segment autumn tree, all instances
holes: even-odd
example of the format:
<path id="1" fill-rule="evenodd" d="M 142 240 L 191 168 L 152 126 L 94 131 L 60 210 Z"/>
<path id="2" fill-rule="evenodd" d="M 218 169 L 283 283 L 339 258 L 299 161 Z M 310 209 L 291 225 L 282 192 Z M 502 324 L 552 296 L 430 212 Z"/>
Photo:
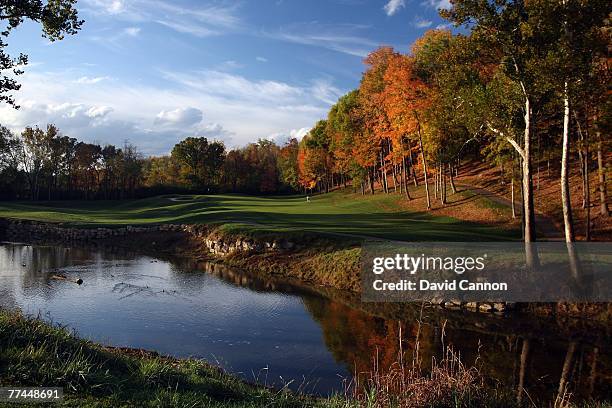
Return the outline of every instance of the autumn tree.
<path id="1" fill-rule="evenodd" d="M 423 145 L 421 118 L 423 117 L 423 113 L 429 103 L 427 85 L 416 76 L 413 57 L 396 54 L 391 58 L 384 78 L 386 83 L 383 99 L 383 103 L 391 128 L 390 136 L 395 150 L 401 151 L 403 173 L 406 195 L 410 199 L 407 183 L 405 156 L 407 156 L 413 174 L 414 184 L 418 185 L 412 154 L 413 149 L 411 135 L 415 135 L 421 154 L 427 202 L 427 209 L 431 208 L 431 204 L 427 174 L 427 162 Z"/>
<path id="2" fill-rule="evenodd" d="M 386 157 L 390 152 L 391 125 L 384 109 L 385 73 L 388 67 L 390 59 L 397 54 L 391 47 L 380 47 L 369 54 L 364 61 L 367 67 L 361 79 L 359 90 L 359 102 L 362 109 L 363 129 L 356 144 L 356 152 L 359 156 L 360 165 L 371 169 L 371 180 L 372 186 L 377 162 L 379 164 L 380 176 L 380 183 L 384 191 L 388 193 Z"/>

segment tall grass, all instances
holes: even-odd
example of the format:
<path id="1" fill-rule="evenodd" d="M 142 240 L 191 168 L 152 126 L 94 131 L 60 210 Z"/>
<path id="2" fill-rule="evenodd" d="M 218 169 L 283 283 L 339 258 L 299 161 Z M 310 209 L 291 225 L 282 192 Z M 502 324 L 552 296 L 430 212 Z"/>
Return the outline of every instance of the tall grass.
<path id="1" fill-rule="evenodd" d="M 404 350 L 401 323 L 398 334 L 399 347 L 395 361 L 388 367 L 381 367 L 377 352 L 373 358 L 371 370 L 357 374 L 347 386 L 345 393 L 347 399 L 355 402 L 357 406 L 370 408 L 397 407 L 405 408 L 420 407 L 505 407 L 515 405 L 510 397 L 499 390 L 489 388 L 485 383 L 485 378 L 476 366 L 467 367 L 463 364 L 459 355 L 451 345 L 445 345 L 442 340 L 442 354 L 440 358 L 432 357 L 431 366 L 426 372 L 423 368 L 420 350 L 420 322 L 417 331 L 415 346 L 410 359 Z M 444 328 L 442 336 L 444 339 Z"/>

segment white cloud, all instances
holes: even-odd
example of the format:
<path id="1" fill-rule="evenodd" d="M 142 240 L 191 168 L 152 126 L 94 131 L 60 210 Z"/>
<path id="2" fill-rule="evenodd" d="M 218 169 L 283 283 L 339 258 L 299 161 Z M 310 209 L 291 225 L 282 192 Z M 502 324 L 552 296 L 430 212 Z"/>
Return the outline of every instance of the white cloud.
<path id="1" fill-rule="evenodd" d="M 299 85 L 267 80 L 250 80 L 244 77 L 216 71 L 180 72 L 160 72 L 167 81 L 160 81 L 157 86 L 118 80 L 100 82 L 95 86 L 84 86 L 74 81 L 74 71 L 58 72 L 45 72 L 41 68 L 30 70 L 20 78 L 23 87 L 16 96 L 21 109 L 15 110 L 5 105 L 0 105 L 1 123 L 18 132 L 26 126 L 44 126 L 48 123 L 55 123 L 64 134 L 86 141 L 122 145 L 126 139 L 137 145 L 145 154 L 167 154 L 174 144 L 188 136 L 198 135 L 223 141 L 229 147 L 241 146 L 265 136 L 280 133 L 301 137 L 313 123 L 325 116 L 337 93 L 342 93 L 326 78 Z"/>
<path id="2" fill-rule="evenodd" d="M 74 82 L 80 84 L 95 84 L 99 83 L 103 81 L 110 80 L 111 78 L 107 76 L 93 77 L 83 76 L 74 81 Z"/>
<path id="3" fill-rule="evenodd" d="M 125 9 L 125 3 L 121 0 L 87 0 L 84 2 L 94 9 L 104 13 L 114 15 L 123 12 Z"/>
<path id="4" fill-rule="evenodd" d="M 452 6 L 450 0 L 426 0 L 424 4 L 428 5 L 431 7 L 437 9 L 435 10 L 444 9 L 449 10 Z"/>
<path id="5" fill-rule="evenodd" d="M 343 95 L 343 92 L 339 89 L 332 85 L 331 81 L 326 79 L 318 79 L 314 81 L 311 88 L 311 92 L 314 97 L 330 105 L 332 105 L 336 103 L 339 97 Z"/>
<path id="6" fill-rule="evenodd" d="M 229 60 L 225 61 L 221 64 L 218 67 L 219 70 L 233 70 L 237 69 L 244 68 L 244 65 L 241 64 L 236 61 L 232 60 Z"/>
<path id="7" fill-rule="evenodd" d="M 268 62 L 268 59 L 264 57 L 258 56 L 256 58 L 257 61 L 262 62 Z"/>
<path id="8" fill-rule="evenodd" d="M 156 115 L 155 122 L 157 124 L 168 124 L 182 126 L 190 126 L 201 122 L 203 118 L 203 112 L 199 109 L 191 107 L 179 108 L 172 110 L 163 110 Z"/>
<path id="9" fill-rule="evenodd" d="M 414 26 L 418 28 L 426 28 L 430 27 L 433 23 L 433 21 L 425 19 L 421 18 L 423 17 L 416 16 L 413 22 Z"/>
<path id="10" fill-rule="evenodd" d="M 130 36 L 135 37 L 139 35 L 141 31 L 141 28 L 137 27 L 128 27 L 124 29 L 124 33 Z"/>
<path id="11" fill-rule="evenodd" d="M 405 7 L 405 1 L 403 0 L 389 0 L 387 4 L 384 6 L 384 10 L 388 16 L 391 16 L 397 13 L 400 9 Z"/>
<path id="12" fill-rule="evenodd" d="M 361 57 L 365 57 L 370 51 L 380 44 L 361 36 L 359 32 L 368 27 L 353 24 L 335 25 L 327 25 L 314 22 L 310 23 L 305 23 L 293 24 L 282 28 L 276 33 L 266 33 L 265 36 L 279 40 L 300 44 L 320 47 L 347 54 Z"/>
<path id="13" fill-rule="evenodd" d="M 87 110 L 86 115 L 91 118 L 102 118 L 104 117 L 113 111 L 112 107 L 106 106 L 92 106 Z"/>
<path id="14" fill-rule="evenodd" d="M 128 2 L 124 0 L 83 0 L 91 13 L 98 15 L 121 19 L 132 22 L 154 22 L 169 28 L 175 31 L 201 37 L 205 37 L 221 34 L 225 32 L 236 30 L 242 28 L 242 22 L 236 13 L 236 7 L 207 5 L 191 7 L 180 5 L 173 1 L 161 0 L 132 0 Z"/>
<path id="15" fill-rule="evenodd" d="M 288 132 L 279 132 L 269 135 L 266 139 L 273 141 L 278 145 L 282 146 L 288 142 L 291 138 L 295 138 L 299 141 L 309 132 L 311 128 L 304 127 L 297 129 L 292 129 Z"/>
<path id="16" fill-rule="evenodd" d="M 291 100 L 302 95 L 304 91 L 302 88 L 297 87 L 281 82 L 268 80 L 252 81 L 242 76 L 232 74 L 213 70 L 207 70 L 187 74 L 181 73 L 164 71 L 163 74 L 167 79 L 174 81 L 184 87 L 192 90 L 196 90 L 228 100 L 234 100 L 249 101 L 260 104 L 263 102 L 274 102 L 278 103 Z"/>
<path id="17" fill-rule="evenodd" d="M 297 138 L 295 139 L 300 140 L 306 135 L 307 135 L 310 130 L 310 128 L 302 127 L 304 128 L 296 129 L 292 129 L 290 132 L 290 137 L 293 138 Z"/>

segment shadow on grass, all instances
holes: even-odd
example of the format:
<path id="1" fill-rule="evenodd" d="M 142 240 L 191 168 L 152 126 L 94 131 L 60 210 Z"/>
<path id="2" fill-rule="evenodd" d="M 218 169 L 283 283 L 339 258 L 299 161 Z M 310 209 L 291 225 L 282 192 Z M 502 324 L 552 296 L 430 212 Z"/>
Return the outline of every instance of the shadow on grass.
<path id="1" fill-rule="evenodd" d="M 297 230 L 406 241 L 484 241 L 518 239 L 518 232 L 499 228 L 499 223 L 484 224 L 459 220 L 448 217 L 436 216 L 423 212 L 413 212 L 402 210 L 396 205 L 400 197 L 380 195 L 357 199 L 340 191 L 323 196 L 315 196 L 308 204 L 302 196 L 258 197 L 239 195 L 192 196 L 193 200 L 177 201 L 164 197 L 127 201 L 73 202 L 32 204 L 28 203 L 5 203 L 0 206 L 0 216 L 65 222 L 79 226 L 114 226 L 130 224 L 182 223 L 247 223 L 261 226 L 270 231 Z M 471 199 L 466 198 L 449 205 L 458 205 Z"/>

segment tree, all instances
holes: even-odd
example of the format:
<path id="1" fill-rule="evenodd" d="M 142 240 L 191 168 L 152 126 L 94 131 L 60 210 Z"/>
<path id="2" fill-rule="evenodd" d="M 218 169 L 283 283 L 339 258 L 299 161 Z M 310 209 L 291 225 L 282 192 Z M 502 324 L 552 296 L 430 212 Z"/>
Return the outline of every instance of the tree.
<path id="1" fill-rule="evenodd" d="M 363 131 L 360 135 L 357 151 L 360 157 L 361 164 L 372 169 L 370 176 L 371 189 L 373 194 L 373 180 L 375 176 L 376 161 L 380 163 L 380 183 L 384 191 L 388 194 L 387 175 L 387 170 L 385 158 L 389 152 L 389 139 L 391 135 L 391 126 L 385 111 L 383 102 L 385 86 L 384 78 L 390 59 L 397 54 L 391 47 L 380 47 L 369 54 L 364 61 L 368 67 L 362 78 L 359 89 L 359 102 L 362 109 Z"/>
<path id="2" fill-rule="evenodd" d="M 311 160 L 311 169 L 314 173 L 314 176 L 317 181 L 323 184 L 322 187 L 325 188 L 325 192 L 329 192 L 330 184 L 330 178 L 333 167 L 333 156 L 330 150 L 332 143 L 326 120 L 319 120 L 310 131 L 307 137 L 303 139 L 305 148 L 310 150 L 310 154 L 306 156 Z"/>
<path id="3" fill-rule="evenodd" d="M 41 25 L 43 37 L 51 41 L 62 40 L 65 35 L 75 35 L 80 29 L 84 20 L 79 20 L 77 11 L 75 7 L 76 0 L 0 0 L 0 18 L 5 24 L 0 33 L 0 71 L 5 72 L 10 70 L 12 75 L 3 75 L 0 79 L 0 100 L 18 108 L 10 92 L 19 90 L 21 86 L 14 77 L 23 73 L 22 67 L 26 65 L 28 61 L 27 55 L 22 53 L 17 57 L 13 57 L 6 52 L 8 46 L 7 39 L 11 32 L 25 21 L 29 20 Z"/>
<path id="4" fill-rule="evenodd" d="M 573 242 L 575 238 L 569 184 L 570 123 L 572 118 L 571 110 L 577 111 L 580 97 L 581 101 L 588 101 L 587 93 L 592 93 L 597 87 L 597 81 L 591 76 L 598 66 L 598 58 L 608 55 L 609 38 L 602 31 L 609 17 L 609 2 L 597 0 L 573 1 L 563 0 L 558 2 L 543 2 L 540 8 L 540 28 L 549 32 L 547 48 L 551 50 L 549 57 L 551 69 L 546 70 L 541 81 L 559 94 L 563 102 L 563 119 L 561 181 L 561 194 L 566 242 Z M 588 167 L 581 163 L 583 176 L 588 178 Z M 582 155 L 588 165 L 588 155 Z M 588 198 L 588 184 L 584 196 Z M 578 130 L 582 133 L 579 121 Z M 583 134 L 583 143 L 589 143 L 584 138 Z"/>
<path id="5" fill-rule="evenodd" d="M 183 168 L 186 180 L 193 187 L 198 188 L 209 187 L 213 185 L 218 181 L 217 177 L 220 171 L 225 155 L 225 148 L 221 142 L 216 142 L 209 143 L 205 137 L 188 137 L 174 146 L 171 155 L 173 159 L 180 163 Z"/>
<path id="6" fill-rule="evenodd" d="M 533 109 L 540 95 L 537 82 L 539 66 L 546 56 L 547 50 L 539 47 L 546 33 L 539 31 L 533 15 L 535 10 L 521 0 L 455 0 L 450 10 L 442 10 L 441 15 L 458 25 L 464 25 L 472 30 L 471 35 L 479 46 L 498 53 L 498 61 L 507 76 L 519 85 L 523 101 L 523 146 L 519 145 L 518 141 L 511 135 L 504 134 L 502 130 L 489 126 L 491 131 L 505 138 L 516 150 L 522 160 L 524 224 L 524 239 L 527 243 L 535 241 L 535 216 L 533 200 L 532 163 L 532 154 L 531 141 L 533 124 Z M 536 259 L 530 259 L 529 263 L 534 264 Z"/>
<path id="7" fill-rule="evenodd" d="M 23 149 L 22 145 L 22 141 L 18 138 L 5 126 L 0 126 L 0 186 L 1 196 L 8 195 L 2 198 L 9 198 L 11 193 L 16 194 L 19 189 L 20 173 L 19 169 L 20 161 L 20 153 Z"/>
<path id="8" fill-rule="evenodd" d="M 290 138 L 281 149 L 278 159 L 278 165 L 282 182 L 294 190 L 298 190 L 300 186 L 299 183 L 299 179 L 297 162 L 299 146 L 299 143 L 296 138 Z"/>
<path id="9" fill-rule="evenodd" d="M 50 145 L 47 141 L 47 133 L 38 127 L 34 128 L 28 127 L 21 134 L 23 142 L 20 154 L 20 164 L 26 173 L 30 194 L 31 200 L 37 200 L 39 197 L 40 179 L 46 162 L 50 156 Z"/>
<path id="10" fill-rule="evenodd" d="M 390 59 L 388 68 L 384 78 L 386 83 L 383 102 L 392 129 L 391 138 L 394 149 L 400 152 L 401 157 L 403 182 L 407 198 L 411 198 L 409 193 L 407 179 L 406 156 L 411 169 L 414 183 L 418 185 L 412 154 L 412 144 L 410 135 L 416 135 L 421 140 L 419 117 L 426 105 L 426 85 L 416 77 L 414 71 L 414 58 L 404 55 L 397 55 Z M 424 173 L 427 204 L 427 209 L 431 207 L 427 182 L 426 163 L 423 151 L 422 160 L 424 168 Z"/>

